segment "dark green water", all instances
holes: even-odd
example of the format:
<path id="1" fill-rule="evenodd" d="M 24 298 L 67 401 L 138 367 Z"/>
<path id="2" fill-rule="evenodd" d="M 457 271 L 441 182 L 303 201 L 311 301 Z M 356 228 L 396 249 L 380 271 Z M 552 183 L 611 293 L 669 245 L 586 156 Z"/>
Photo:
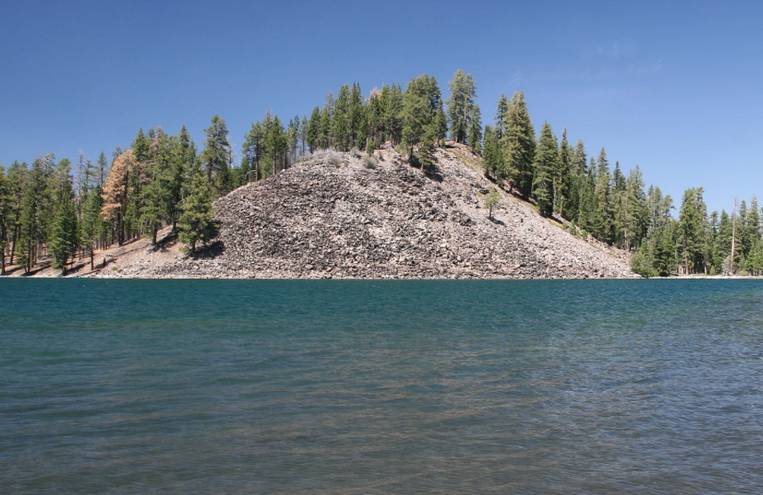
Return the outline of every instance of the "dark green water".
<path id="1" fill-rule="evenodd" d="M 763 493 L 763 281 L 565 281 L 413 282 L 0 280 L 0 493 L 215 493 L 366 493 L 615 493 Z"/>

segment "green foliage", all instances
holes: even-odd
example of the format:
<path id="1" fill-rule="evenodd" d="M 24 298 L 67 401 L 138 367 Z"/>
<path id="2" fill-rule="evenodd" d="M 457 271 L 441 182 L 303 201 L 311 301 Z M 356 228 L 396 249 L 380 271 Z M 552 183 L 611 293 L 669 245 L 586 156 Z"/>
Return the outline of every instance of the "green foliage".
<path id="1" fill-rule="evenodd" d="M 705 227 L 707 220 L 706 207 L 702 196 L 703 192 L 702 188 L 690 188 L 684 194 L 678 225 L 678 251 L 684 273 L 688 274 L 699 273 L 704 273 L 705 267 Z"/>
<path id="2" fill-rule="evenodd" d="M 6 264 L 5 257 L 10 228 L 10 217 L 9 219 L 11 198 L 10 191 L 9 182 L 5 175 L 5 169 L 0 165 L 0 259 L 0 275 L 5 274 L 5 268 Z"/>
<path id="3" fill-rule="evenodd" d="M 199 242 L 206 243 L 214 236 L 214 229 L 211 192 L 206 175 L 197 172 L 192 178 L 188 194 L 184 199 L 181 206 L 181 213 L 178 223 L 178 232 L 180 241 L 187 244 L 191 253 L 195 253 Z"/>
<path id="4" fill-rule="evenodd" d="M 538 145 L 535 151 L 535 160 L 533 166 L 535 170 L 535 174 L 533 182 L 533 196 L 538 204 L 539 212 L 544 216 L 549 216 L 553 213 L 554 199 L 554 172 L 557 168 L 559 159 L 557 142 L 549 123 L 544 123 Z"/>
<path id="5" fill-rule="evenodd" d="M 485 196 L 484 201 L 484 205 L 488 210 L 488 218 L 491 219 L 493 218 L 493 210 L 498 203 L 500 198 L 498 191 L 494 187 Z"/>
<path id="6" fill-rule="evenodd" d="M 489 177 L 497 177 L 500 169 L 501 157 L 501 153 L 500 146 L 496 132 L 492 126 L 486 126 L 485 129 L 484 145 L 483 150 L 483 160 L 485 171 L 485 175 Z"/>
<path id="7" fill-rule="evenodd" d="M 658 273 L 655 267 L 655 262 L 653 253 L 649 244 L 643 244 L 640 249 L 631 256 L 631 268 L 635 273 L 648 278 L 657 276 Z"/>
<path id="8" fill-rule="evenodd" d="M 403 142 L 409 149 L 409 157 L 412 157 L 414 147 L 426 139 L 426 146 L 432 146 L 443 134 L 444 116 L 439 88 L 434 77 L 424 75 L 411 80 L 404 95 L 403 118 L 403 130 L 402 134 Z M 424 154 L 429 154 L 425 149 Z"/>
<path id="9" fill-rule="evenodd" d="M 206 138 L 205 148 L 201 156 L 201 160 L 203 168 L 206 172 L 208 181 L 214 193 L 218 196 L 227 193 L 230 188 L 230 174 L 231 148 L 228 139 L 228 130 L 224 120 L 215 114 L 211 121 L 211 125 L 205 130 Z"/>
<path id="10" fill-rule="evenodd" d="M 474 101 L 476 94 L 475 84 L 471 75 L 467 74 L 462 70 L 458 68 L 449 84 L 450 95 L 447 101 L 448 113 L 448 117 L 450 124 L 451 139 L 459 143 L 475 143 L 469 138 L 474 138 L 475 131 L 478 135 L 480 132 L 472 127 L 479 126 L 479 110 Z M 478 138 L 475 142 L 479 142 Z"/>
<path id="11" fill-rule="evenodd" d="M 565 217 L 565 209 L 567 206 L 572 188 L 573 177 L 572 172 L 572 151 L 569 145 L 566 128 L 562 133 L 562 139 L 559 148 L 558 159 L 552 173 L 553 181 L 553 192 L 554 200 L 553 208 L 555 213 Z"/>
<path id="12" fill-rule="evenodd" d="M 62 273 L 66 274 L 66 265 L 69 259 L 75 252 L 78 245 L 77 232 L 77 227 L 71 176 L 71 167 L 68 160 L 62 160 L 57 167 L 51 181 L 51 185 L 53 189 L 54 214 L 49 233 L 48 246 L 52 256 L 53 267 L 62 269 Z"/>
<path id="13" fill-rule="evenodd" d="M 510 178 L 521 194 L 526 197 L 530 197 L 533 187 L 533 164 L 535 156 L 535 136 L 523 92 L 516 92 L 512 98 L 505 117 L 505 129 L 502 134 L 503 168 L 501 175 Z"/>
<path id="14" fill-rule="evenodd" d="M 310 117 L 307 134 L 307 144 L 311 153 L 318 149 L 320 145 L 321 117 L 321 109 L 317 105 L 313 110 Z"/>

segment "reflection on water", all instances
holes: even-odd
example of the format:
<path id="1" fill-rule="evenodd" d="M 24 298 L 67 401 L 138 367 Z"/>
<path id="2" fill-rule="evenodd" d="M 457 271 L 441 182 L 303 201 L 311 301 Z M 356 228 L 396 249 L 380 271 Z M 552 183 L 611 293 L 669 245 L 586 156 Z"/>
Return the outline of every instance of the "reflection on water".
<path id="1" fill-rule="evenodd" d="M 757 493 L 763 485 L 763 283 L 754 281 L 426 282 L 57 281 L 1 280 L 0 371 L 0 485 L 5 493 L 621 493 Z"/>

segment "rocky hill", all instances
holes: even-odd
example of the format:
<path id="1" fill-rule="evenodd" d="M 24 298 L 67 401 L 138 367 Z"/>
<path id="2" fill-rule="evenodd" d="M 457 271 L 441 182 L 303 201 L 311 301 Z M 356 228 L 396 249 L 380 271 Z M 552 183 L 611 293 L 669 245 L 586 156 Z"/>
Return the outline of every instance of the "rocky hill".
<path id="1" fill-rule="evenodd" d="M 464 147 L 454 146 L 437 150 L 437 167 L 428 173 L 409 165 L 393 150 L 378 151 L 373 159 L 361 155 L 327 152 L 317 154 L 274 177 L 238 188 L 215 203 L 215 215 L 220 224 L 219 236 L 205 254 L 192 258 L 180 254 L 158 257 L 149 253 L 127 264 L 118 263 L 100 272 L 101 276 L 141 277 L 282 278 L 609 278 L 632 277 L 625 253 L 572 235 L 553 220 L 540 217 L 533 206 L 502 191 L 491 220 L 484 205 L 484 196 L 493 185 L 479 172 L 478 159 Z"/>

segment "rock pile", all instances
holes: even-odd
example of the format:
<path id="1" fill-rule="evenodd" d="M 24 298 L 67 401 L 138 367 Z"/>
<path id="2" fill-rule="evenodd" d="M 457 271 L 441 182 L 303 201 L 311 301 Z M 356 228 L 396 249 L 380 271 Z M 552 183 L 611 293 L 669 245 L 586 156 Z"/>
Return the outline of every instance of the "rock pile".
<path id="1" fill-rule="evenodd" d="M 502 191 L 491 220 L 482 202 L 492 184 L 467 161 L 476 159 L 464 148 L 458 146 L 437 150 L 437 168 L 429 173 L 410 166 L 393 150 L 377 152 L 376 158 L 332 152 L 319 153 L 272 178 L 239 188 L 215 202 L 215 212 L 221 228 L 217 242 L 207 257 L 181 258 L 149 268 L 124 271 L 126 276 L 166 277 L 267 278 L 588 278 L 632 276 L 624 253 L 573 236 L 551 220 L 540 217 L 532 206 Z"/>

